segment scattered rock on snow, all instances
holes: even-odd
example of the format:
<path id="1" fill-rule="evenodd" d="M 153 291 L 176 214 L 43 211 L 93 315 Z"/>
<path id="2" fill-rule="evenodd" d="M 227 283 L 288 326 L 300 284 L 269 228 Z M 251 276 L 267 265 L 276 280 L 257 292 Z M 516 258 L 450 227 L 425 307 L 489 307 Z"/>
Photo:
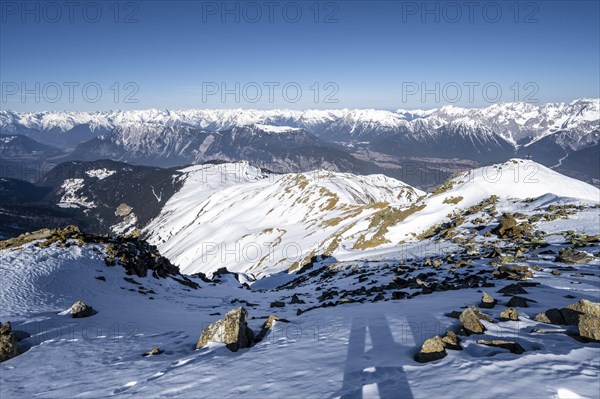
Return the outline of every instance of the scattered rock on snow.
<path id="1" fill-rule="evenodd" d="M 515 284 L 510 284 L 499 290 L 498 293 L 501 293 L 507 295 L 513 295 L 528 294 L 528 292 L 518 283 L 513 283 Z"/>
<path id="2" fill-rule="evenodd" d="M 508 302 L 506 306 L 509 307 L 528 307 L 527 301 L 528 302 L 536 302 L 530 299 L 518 296 L 513 296 Z"/>
<path id="3" fill-rule="evenodd" d="M 594 341 L 600 341 L 600 317 L 592 314 L 584 314 L 580 316 L 578 326 L 580 336 Z"/>
<path id="4" fill-rule="evenodd" d="M 270 307 L 273 308 L 281 308 L 285 307 L 285 302 L 281 301 L 273 301 L 275 302 L 271 302 Z"/>
<path id="5" fill-rule="evenodd" d="M 507 266 L 503 265 L 498 267 L 498 269 L 493 272 L 494 277 L 501 279 L 518 280 L 526 280 L 530 278 L 534 277 L 532 273 L 527 266 Z"/>
<path id="6" fill-rule="evenodd" d="M 84 303 L 84 302 L 80 300 L 76 302 L 69 308 L 71 309 L 67 312 L 71 314 L 73 318 L 83 318 L 88 317 L 94 314 L 94 309 L 90 306 Z"/>
<path id="7" fill-rule="evenodd" d="M 0 362 L 2 362 L 18 355 L 19 351 L 17 343 L 18 339 L 16 334 L 12 331 L 12 327 L 9 321 L 3 325 L 0 322 Z"/>
<path id="8" fill-rule="evenodd" d="M 585 314 L 593 315 L 600 318 L 600 303 L 594 302 L 584 299 L 583 299 L 575 303 L 567 306 L 566 308 Z"/>
<path id="9" fill-rule="evenodd" d="M 446 348 L 454 350 L 462 350 L 462 348 L 460 345 L 460 338 L 452 331 L 448 330 L 444 336 L 443 335 L 442 340 Z"/>
<path id="10" fill-rule="evenodd" d="M 487 308 L 489 309 L 494 307 L 496 303 L 496 300 L 490 296 L 490 295 L 485 292 L 482 293 L 482 298 L 481 302 L 479 306 L 482 308 Z"/>
<path id="11" fill-rule="evenodd" d="M 447 355 L 444 342 L 439 336 L 435 336 L 428 339 L 424 342 L 420 351 L 414 356 L 414 360 L 421 363 L 429 362 L 441 359 Z"/>
<path id="12" fill-rule="evenodd" d="M 512 307 L 508 307 L 507 309 L 501 312 L 499 317 L 501 321 L 505 321 L 509 320 L 518 321 L 519 319 L 519 315 L 518 310 Z"/>
<path id="13" fill-rule="evenodd" d="M 268 332 L 273 326 L 275 322 L 279 320 L 280 319 L 276 316 L 272 315 L 267 318 L 267 319 L 263 324 L 261 328 L 261 330 L 256 336 L 254 339 L 254 343 L 257 343 L 262 341 Z"/>
<path id="14" fill-rule="evenodd" d="M 460 315 L 459 319 L 464 330 L 469 334 L 483 334 L 486 330 L 485 326 L 481 323 L 480 318 L 481 313 L 476 307 L 472 306 L 464 310 Z"/>
<path id="15" fill-rule="evenodd" d="M 155 346 L 153 347 L 152 347 L 150 351 L 144 353 L 143 356 L 150 356 L 159 355 L 163 353 L 164 351 Z"/>
<path id="16" fill-rule="evenodd" d="M 548 324 L 553 324 L 562 325 L 566 324 L 564 318 L 561 313 L 559 309 L 553 308 L 546 311 L 538 313 L 534 318 L 534 320 L 540 322 Z"/>
<path id="17" fill-rule="evenodd" d="M 225 343 L 230 350 L 234 352 L 241 348 L 245 348 L 250 347 L 254 337 L 253 331 L 247 326 L 248 312 L 244 307 L 237 307 L 226 313 L 225 318 L 212 323 L 203 330 L 196 346 L 197 349 L 204 347 L 209 342 L 218 342 Z"/>
<path id="18" fill-rule="evenodd" d="M 525 352 L 525 349 L 519 344 L 515 342 L 499 340 L 478 340 L 477 343 L 488 346 L 498 347 L 509 350 L 512 353 L 517 354 L 521 354 Z"/>
<path id="19" fill-rule="evenodd" d="M 569 264 L 581 264 L 590 262 L 593 258 L 589 256 L 585 253 L 581 252 L 569 247 L 570 248 L 565 248 L 561 250 L 558 256 L 556 257 L 555 262 L 559 262 Z"/>

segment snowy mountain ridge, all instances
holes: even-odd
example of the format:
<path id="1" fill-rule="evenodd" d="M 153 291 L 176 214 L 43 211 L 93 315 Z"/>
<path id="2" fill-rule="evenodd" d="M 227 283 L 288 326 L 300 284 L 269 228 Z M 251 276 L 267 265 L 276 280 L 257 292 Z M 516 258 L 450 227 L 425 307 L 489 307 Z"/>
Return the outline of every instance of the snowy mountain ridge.
<path id="1" fill-rule="evenodd" d="M 322 138 L 368 140 L 376 137 L 402 133 L 417 134 L 451 124 L 474 128 L 484 126 L 514 145 L 531 142 L 567 129 L 570 133 L 564 140 L 564 145 L 574 150 L 598 141 L 598 128 L 600 124 L 600 99 L 580 99 L 569 103 L 553 103 L 537 105 L 522 102 L 495 104 L 485 108 L 462 108 L 449 105 L 434 110 L 404 110 L 390 111 L 369 109 L 301 110 L 282 109 L 276 110 L 228 109 L 206 110 L 198 109 L 176 111 L 152 109 L 145 110 L 95 112 L 34 112 L 24 113 L 9 111 L 0 111 L 0 130 L 5 133 L 15 133 L 31 131 L 56 132 L 64 133 L 81 125 L 87 125 L 92 132 L 104 133 L 120 126 L 137 125 L 183 126 L 214 131 L 255 124 L 305 129 Z"/>

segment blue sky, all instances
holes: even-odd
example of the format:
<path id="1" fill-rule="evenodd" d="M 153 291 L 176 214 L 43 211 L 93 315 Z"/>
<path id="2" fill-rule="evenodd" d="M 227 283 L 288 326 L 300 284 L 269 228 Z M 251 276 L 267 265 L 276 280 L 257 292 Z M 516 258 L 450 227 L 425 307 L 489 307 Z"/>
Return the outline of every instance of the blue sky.
<path id="1" fill-rule="evenodd" d="M 180 109 L 191 108 L 430 108 L 448 104 L 476 107 L 517 100 L 540 103 L 572 100 L 583 97 L 600 97 L 600 10 L 598 1 L 482 1 L 466 2 L 342 1 L 214 2 L 174 1 L 76 2 L 72 9 L 60 2 L 2 1 L 0 11 L 0 79 L 2 86 L 0 108 L 21 111 L 54 110 L 93 110 L 158 108 Z"/>

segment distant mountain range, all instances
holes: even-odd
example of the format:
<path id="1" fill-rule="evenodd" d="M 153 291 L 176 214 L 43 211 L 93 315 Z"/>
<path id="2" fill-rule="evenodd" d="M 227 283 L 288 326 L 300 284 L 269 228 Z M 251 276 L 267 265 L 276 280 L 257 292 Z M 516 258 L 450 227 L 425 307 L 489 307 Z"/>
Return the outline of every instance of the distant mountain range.
<path id="1" fill-rule="evenodd" d="M 453 172 L 439 165 L 450 160 L 459 167 L 462 161 L 472 161 L 479 165 L 503 161 L 515 156 L 532 158 L 538 162 L 572 176 L 598 184 L 600 161 L 597 150 L 600 139 L 600 99 L 581 99 L 568 104 L 560 103 L 540 105 L 521 103 L 496 104 L 486 108 L 471 109 L 446 106 L 431 110 L 393 111 L 373 110 L 191 110 L 179 111 L 157 110 L 94 112 L 56 112 L 22 113 L 0 110 L 0 133 L 7 135 L 21 135 L 70 152 L 63 160 L 87 160 L 109 159 L 163 167 L 180 166 L 212 160 L 233 161 L 245 160 L 278 172 L 300 172 L 318 168 L 360 174 L 383 173 L 420 187 L 429 187 L 444 180 Z M 411 162 L 420 162 L 419 168 L 442 171 L 436 181 L 410 181 L 405 172 Z M 382 157 L 392 161 L 386 164 L 381 163 Z"/>

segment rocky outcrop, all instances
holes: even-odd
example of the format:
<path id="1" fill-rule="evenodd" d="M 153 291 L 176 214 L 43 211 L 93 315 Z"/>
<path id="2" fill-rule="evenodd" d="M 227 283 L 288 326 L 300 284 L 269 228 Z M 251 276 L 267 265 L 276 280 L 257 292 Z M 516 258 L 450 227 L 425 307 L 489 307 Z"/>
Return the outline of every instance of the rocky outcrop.
<path id="1" fill-rule="evenodd" d="M 16 356 L 19 354 L 19 349 L 17 343 L 18 342 L 17 335 L 12 331 L 12 327 L 9 321 L 3 325 L 0 322 L 0 362 L 7 360 Z"/>
<path id="2" fill-rule="evenodd" d="M 600 303 L 593 302 L 583 299 L 573 304 L 571 304 L 561 309 L 550 309 L 535 316 L 534 320 L 548 324 L 569 325 L 574 325 L 578 326 L 580 336 L 585 339 L 595 341 L 600 341 Z"/>
<path id="3" fill-rule="evenodd" d="M 556 257 L 555 262 L 559 262 L 569 264 L 584 264 L 589 262 L 594 259 L 585 253 L 581 252 L 569 247 L 570 248 L 565 248 L 560 251 L 558 256 Z"/>
<path id="4" fill-rule="evenodd" d="M 246 348 L 250 347 L 253 341 L 254 335 L 253 331 L 247 326 L 248 312 L 244 307 L 237 307 L 226 313 L 225 318 L 217 321 L 204 328 L 198 341 L 196 347 L 198 349 L 203 347 L 209 342 L 216 342 L 225 343 L 228 349 L 234 352 L 242 348 Z"/>
<path id="5" fill-rule="evenodd" d="M 69 309 L 68 313 L 70 313 L 71 314 L 73 318 L 83 318 L 91 316 L 94 314 L 94 309 L 80 300 L 80 301 L 75 302 Z"/>
<path id="6" fill-rule="evenodd" d="M 75 226 L 68 226 L 61 229 L 44 229 L 30 233 L 26 233 L 14 238 L 0 242 L 0 249 L 16 248 L 35 241 L 37 246 L 46 247 L 54 244 L 64 247 L 75 245 L 82 246 L 86 244 L 104 244 L 106 248 L 105 262 L 107 266 L 119 265 L 125 268 L 128 274 L 134 274 L 140 277 L 146 277 L 150 271 L 154 277 L 163 277 L 178 275 L 184 280 L 190 283 L 196 284 L 180 274 L 179 268 L 171 264 L 168 259 L 160 255 L 157 248 L 139 237 L 127 236 L 114 236 L 90 234 L 82 232 Z"/>

